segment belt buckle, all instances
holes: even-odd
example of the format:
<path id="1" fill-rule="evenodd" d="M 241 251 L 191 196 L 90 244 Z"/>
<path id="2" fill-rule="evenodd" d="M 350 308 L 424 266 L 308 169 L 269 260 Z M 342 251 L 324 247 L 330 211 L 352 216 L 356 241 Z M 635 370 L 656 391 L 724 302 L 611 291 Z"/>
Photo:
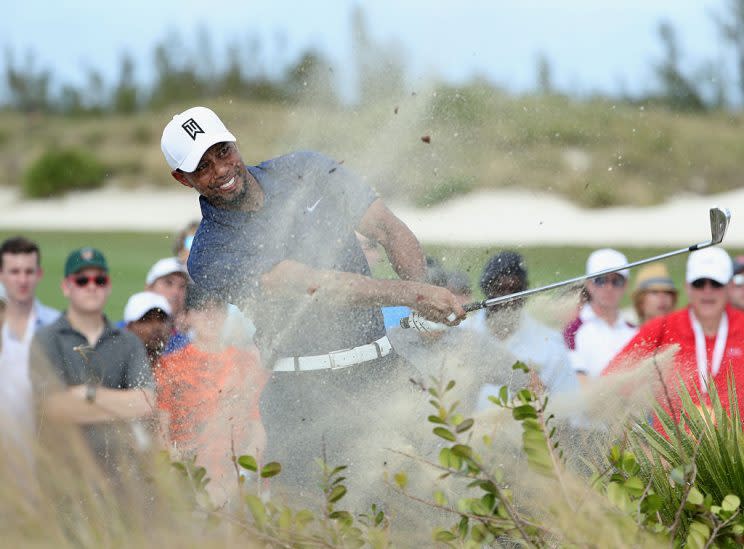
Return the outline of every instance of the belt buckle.
<path id="1" fill-rule="evenodd" d="M 335 355 L 339 354 L 344 353 L 350 350 L 351 349 L 340 349 L 342 350 L 337 350 L 329 352 L 328 354 L 330 362 L 330 369 L 334 370 L 343 368 L 346 366 L 337 366 L 334 356 Z"/>

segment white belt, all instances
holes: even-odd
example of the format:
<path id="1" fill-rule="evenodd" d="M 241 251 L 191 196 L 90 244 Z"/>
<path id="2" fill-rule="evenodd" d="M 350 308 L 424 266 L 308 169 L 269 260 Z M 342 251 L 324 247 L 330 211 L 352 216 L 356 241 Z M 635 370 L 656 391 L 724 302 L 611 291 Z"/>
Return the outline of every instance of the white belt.
<path id="1" fill-rule="evenodd" d="M 333 351 L 327 354 L 314 356 L 290 357 L 278 359 L 273 367 L 273 371 L 307 371 L 327 369 L 340 369 L 384 357 L 392 351 L 392 347 L 387 336 L 384 336 L 374 342 L 348 349 Z"/>

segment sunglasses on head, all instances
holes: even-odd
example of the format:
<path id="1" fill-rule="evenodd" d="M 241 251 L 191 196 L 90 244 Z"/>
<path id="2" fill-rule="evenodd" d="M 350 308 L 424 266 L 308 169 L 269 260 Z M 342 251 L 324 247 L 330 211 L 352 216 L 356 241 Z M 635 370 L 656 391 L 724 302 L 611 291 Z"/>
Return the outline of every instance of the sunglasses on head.
<path id="1" fill-rule="evenodd" d="M 711 279 L 705 278 L 701 278 L 691 282 L 691 286 L 696 289 L 702 289 L 708 284 L 714 289 L 721 289 L 724 285 L 717 281 Z"/>
<path id="2" fill-rule="evenodd" d="M 616 288 L 624 287 L 626 283 L 625 279 L 621 276 L 612 276 L 603 275 L 594 278 L 593 281 L 597 286 L 601 287 L 609 284 Z"/>
<path id="3" fill-rule="evenodd" d="M 99 287 L 104 287 L 108 285 L 109 281 L 108 275 L 104 274 L 94 275 L 96 276 L 82 275 L 76 275 L 71 279 L 78 287 L 82 288 L 87 286 L 92 283 Z"/>

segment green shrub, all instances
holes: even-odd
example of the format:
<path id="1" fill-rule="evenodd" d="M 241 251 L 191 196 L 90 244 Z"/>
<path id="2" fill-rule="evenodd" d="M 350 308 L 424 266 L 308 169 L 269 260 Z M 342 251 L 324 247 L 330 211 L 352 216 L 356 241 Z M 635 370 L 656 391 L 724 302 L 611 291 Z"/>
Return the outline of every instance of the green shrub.
<path id="1" fill-rule="evenodd" d="M 33 163 L 25 173 L 22 190 L 25 196 L 32 198 L 38 198 L 56 196 L 73 189 L 89 189 L 98 188 L 103 184 L 106 170 L 102 163 L 94 156 L 88 152 L 76 149 L 67 149 L 63 150 L 49 150 Z"/>
<path id="2" fill-rule="evenodd" d="M 460 177 L 453 177 L 447 178 L 441 181 L 434 181 L 426 188 L 424 192 L 415 198 L 415 204 L 419 207 L 429 207 L 441 203 L 458 196 L 466 194 L 474 189 L 476 182 L 475 178 L 471 176 L 464 176 Z"/>

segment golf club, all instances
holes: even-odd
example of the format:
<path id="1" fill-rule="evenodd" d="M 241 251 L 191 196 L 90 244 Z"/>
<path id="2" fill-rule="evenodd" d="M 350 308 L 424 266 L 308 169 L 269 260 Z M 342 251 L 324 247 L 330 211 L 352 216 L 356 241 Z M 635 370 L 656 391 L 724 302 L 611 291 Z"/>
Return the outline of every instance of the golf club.
<path id="1" fill-rule="evenodd" d="M 543 292 L 623 270 L 658 261 L 677 255 L 696 251 L 722 243 L 730 221 L 731 213 L 727 208 L 714 207 L 710 209 L 710 219 L 711 239 L 690 246 L 649 258 L 640 260 L 616 267 L 576 277 L 544 286 L 470 303 L 463 305 L 464 311 L 469 312 L 497 305 Z M 400 323 L 401 327 L 406 328 L 414 327 L 420 331 L 430 331 L 442 328 L 434 328 L 441 325 L 424 319 L 414 312 L 411 316 L 401 319 Z M 449 320 L 455 320 L 454 315 Z"/>

